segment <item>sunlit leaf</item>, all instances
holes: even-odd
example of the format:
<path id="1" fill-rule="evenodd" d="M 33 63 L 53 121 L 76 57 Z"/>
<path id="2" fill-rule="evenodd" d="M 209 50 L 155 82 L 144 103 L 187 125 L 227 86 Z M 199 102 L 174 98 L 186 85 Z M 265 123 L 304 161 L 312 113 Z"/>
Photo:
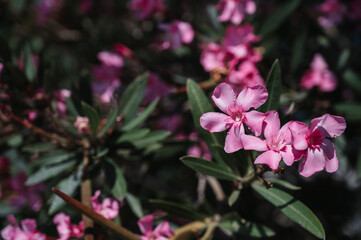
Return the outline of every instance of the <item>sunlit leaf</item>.
<path id="1" fill-rule="evenodd" d="M 240 195 L 240 190 L 236 190 L 232 191 L 232 192 L 228 199 L 228 204 L 229 206 L 233 206 L 234 204 L 238 199 Z"/>

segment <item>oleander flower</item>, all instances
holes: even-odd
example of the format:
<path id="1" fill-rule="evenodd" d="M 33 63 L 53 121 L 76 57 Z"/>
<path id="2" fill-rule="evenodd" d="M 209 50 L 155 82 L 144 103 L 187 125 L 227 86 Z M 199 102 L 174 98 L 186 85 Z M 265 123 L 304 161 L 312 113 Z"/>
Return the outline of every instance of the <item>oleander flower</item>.
<path id="1" fill-rule="evenodd" d="M 306 72 L 303 76 L 301 80 L 300 87 L 304 89 L 310 89 L 316 86 L 317 86 L 321 89 L 319 90 L 326 92 L 330 92 L 335 90 L 337 86 L 337 80 L 334 74 L 330 71 L 326 62 L 323 57 L 319 54 L 316 54 L 313 59 L 311 63 L 311 69 Z"/>
<path id="2" fill-rule="evenodd" d="M 39 232 L 36 228 L 36 222 L 34 219 L 30 219 L 28 218 L 21 221 L 21 228 L 18 224 L 15 219 L 15 217 L 11 215 L 8 218 L 13 225 L 9 225 L 2 229 L 1 234 L 2 238 L 5 240 L 44 240 L 46 239 L 46 235 Z"/>
<path id="3" fill-rule="evenodd" d="M 218 68 L 224 68 L 225 66 L 225 62 L 224 64 L 226 53 L 223 48 L 219 44 L 213 43 L 209 43 L 203 46 L 203 50 L 200 59 L 200 61 L 205 71 L 210 72 Z"/>
<path id="4" fill-rule="evenodd" d="M 304 151 L 305 160 L 299 165 L 299 171 L 302 176 L 308 177 L 319 171 L 325 170 L 328 172 L 335 172 L 338 168 L 339 163 L 336 154 L 336 150 L 333 144 L 329 138 L 334 138 L 340 136 L 344 131 L 346 127 L 346 123 L 344 118 L 339 116 L 335 116 L 328 114 L 323 115 L 323 116 L 313 119 L 309 128 L 305 123 L 293 122 L 290 126 L 292 137 L 292 144 L 295 149 Z"/>
<path id="5" fill-rule="evenodd" d="M 75 123 L 74 121 L 74 126 L 77 130 L 79 133 L 86 134 L 90 132 L 89 123 L 89 119 L 86 117 L 77 116 L 76 119 Z"/>
<path id="6" fill-rule="evenodd" d="M 192 27 L 189 23 L 177 20 L 176 20 L 168 24 L 162 24 L 158 27 L 166 32 L 161 48 L 166 49 L 171 48 L 173 51 L 179 48 L 183 44 L 187 44 L 193 41 L 194 35 L 194 31 Z"/>
<path id="7" fill-rule="evenodd" d="M 130 9 L 134 12 L 139 19 L 142 20 L 150 16 L 155 13 L 163 10 L 164 8 L 163 4 L 163 0 L 132 0 L 129 5 Z"/>
<path id="8" fill-rule="evenodd" d="M 119 215 L 119 211 L 120 205 L 118 201 L 116 199 L 112 198 L 105 198 L 100 204 L 99 199 L 99 197 L 101 193 L 101 191 L 99 190 L 97 190 L 94 195 L 94 196 L 91 197 L 92 206 L 95 212 L 99 213 L 100 214 L 106 218 L 111 220 L 112 219 Z"/>
<path id="9" fill-rule="evenodd" d="M 265 115 L 262 113 L 254 110 L 246 112 L 252 108 L 256 109 L 264 103 L 267 99 L 268 95 L 267 91 L 263 86 L 259 85 L 252 87 L 247 87 L 240 92 L 237 96 L 231 86 L 225 83 L 220 83 L 215 89 L 212 96 L 213 100 L 219 109 L 225 113 L 213 112 L 209 112 L 202 115 L 200 119 L 200 125 L 205 129 L 211 132 L 221 132 L 229 129 L 225 141 L 225 146 L 224 148 L 225 152 L 229 153 L 237 151 L 243 148 L 243 142 L 247 137 L 243 123 L 245 123 L 256 136 L 260 135 L 262 131 L 262 126 Z"/>
<path id="10" fill-rule="evenodd" d="M 62 212 L 57 214 L 53 217 L 53 222 L 56 226 L 59 236 L 58 240 L 66 240 L 72 237 L 75 238 L 81 238 L 83 235 L 84 228 L 83 223 L 81 220 L 78 225 L 72 224 L 71 221 L 70 217 Z"/>
<path id="11" fill-rule="evenodd" d="M 143 240 L 166 240 L 174 234 L 167 221 L 165 221 L 161 222 L 153 231 L 153 226 L 154 216 L 152 215 L 146 215 L 137 222 L 140 229 L 143 235 L 139 237 Z"/>
<path id="12" fill-rule="evenodd" d="M 241 23 L 247 15 L 249 15 L 255 13 L 256 9 L 256 5 L 253 0 L 220 0 L 218 4 L 217 3 L 217 8 L 222 12 L 218 18 L 219 22 L 231 21 L 233 24 L 237 25 Z"/>
<path id="13" fill-rule="evenodd" d="M 327 28 L 340 24 L 342 22 L 343 18 L 347 12 L 347 10 L 346 5 L 342 3 L 337 0 L 326 0 L 325 2 L 321 4 L 318 8 L 322 15 L 317 19 L 319 24 L 324 27 Z"/>

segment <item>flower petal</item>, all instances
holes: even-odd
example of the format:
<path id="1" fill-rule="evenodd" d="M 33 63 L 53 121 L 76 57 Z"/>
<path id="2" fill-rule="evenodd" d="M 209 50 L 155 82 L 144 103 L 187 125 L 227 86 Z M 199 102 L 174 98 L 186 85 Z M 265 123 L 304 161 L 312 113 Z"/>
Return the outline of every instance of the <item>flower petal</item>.
<path id="1" fill-rule="evenodd" d="M 243 114 L 245 116 L 244 121 L 244 122 L 252 131 L 256 136 L 259 136 L 262 132 L 262 130 L 263 122 L 266 116 L 265 114 L 254 110 L 251 111 Z"/>
<path id="2" fill-rule="evenodd" d="M 174 233 L 172 229 L 170 227 L 169 222 L 165 221 L 161 223 L 155 228 L 155 230 L 153 232 L 160 235 L 164 235 L 169 237 L 173 235 Z"/>
<path id="3" fill-rule="evenodd" d="M 286 145 L 284 151 L 280 151 L 280 155 L 281 154 L 286 165 L 290 166 L 296 161 L 300 160 L 303 156 L 304 151 L 297 150 L 295 149 L 290 145 Z"/>
<path id="4" fill-rule="evenodd" d="M 241 124 L 241 128 L 239 132 L 239 135 L 236 134 L 236 130 L 234 126 L 231 127 L 227 134 L 225 141 L 225 145 L 224 149 L 226 153 L 232 153 L 238 151 L 238 150 L 243 148 L 242 142 L 240 136 L 242 134 L 244 134 L 244 129 L 242 125 Z"/>
<path id="5" fill-rule="evenodd" d="M 266 139 L 271 139 L 275 138 L 279 135 L 280 127 L 280 122 L 278 112 L 273 110 L 266 113 L 266 116 L 263 123 L 263 133 Z"/>
<path id="6" fill-rule="evenodd" d="M 21 225 L 24 232 L 33 233 L 36 229 L 36 221 L 33 219 L 25 219 L 21 221 Z"/>
<path id="7" fill-rule="evenodd" d="M 230 127 L 231 125 L 229 121 L 226 120 L 230 119 L 230 117 L 222 113 L 213 112 L 210 112 L 203 114 L 200 119 L 200 124 L 202 127 L 203 128 L 211 132 L 220 132 L 224 131 Z"/>
<path id="8" fill-rule="evenodd" d="M 275 170 L 278 168 L 279 164 L 280 161 L 282 157 L 281 154 L 271 150 L 266 152 L 265 152 L 258 156 L 255 161 L 254 163 L 257 164 L 264 164 L 268 165 L 271 169 Z"/>
<path id="9" fill-rule="evenodd" d="M 138 221 L 137 223 L 142 233 L 145 234 L 151 232 L 152 232 L 152 228 L 154 216 L 150 214 L 145 216 L 139 220 Z"/>
<path id="10" fill-rule="evenodd" d="M 247 150 L 251 150 L 262 151 L 267 151 L 268 149 L 267 142 L 257 137 L 250 135 L 243 134 L 240 136 L 244 149 Z"/>
<path id="11" fill-rule="evenodd" d="M 236 100 L 236 96 L 231 86 L 225 83 L 221 83 L 215 88 L 213 93 L 212 98 L 215 103 L 220 110 L 229 115 L 230 115 L 229 111 L 228 110 L 229 107 L 233 107 Z"/>
<path id="12" fill-rule="evenodd" d="M 251 87 L 247 87 L 243 90 L 242 90 L 238 96 L 236 101 L 243 111 L 247 111 L 251 108 L 255 108 L 256 109 L 260 106 L 265 103 L 268 97 L 268 93 L 264 86 L 258 85 L 256 85 L 258 86 Z"/>
<path id="13" fill-rule="evenodd" d="M 326 156 L 325 170 L 328 172 L 334 172 L 338 169 L 339 163 L 338 158 L 337 160 L 336 150 L 334 149 L 333 157 L 331 158 L 329 158 Z"/>
<path id="14" fill-rule="evenodd" d="M 291 121 L 289 124 L 289 128 L 291 132 L 292 140 L 292 144 L 295 149 L 300 150 L 304 150 L 308 148 L 308 144 L 306 139 L 306 135 L 308 132 L 308 126 L 304 123 L 303 123 L 296 121 Z"/>
<path id="15" fill-rule="evenodd" d="M 302 176 L 307 177 L 311 176 L 315 173 L 323 170 L 325 166 L 325 162 L 326 158 L 323 150 L 321 149 L 308 149 L 307 154 L 304 161 L 299 166 L 299 172 Z"/>
<path id="16" fill-rule="evenodd" d="M 346 123 L 344 118 L 339 116 L 335 116 L 328 114 L 326 114 L 318 118 L 316 118 L 311 121 L 310 130 L 313 131 L 317 128 L 321 130 L 327 137 L 331 137 L 334 138 L 341 135 L 344 131 L 346 127 Z"/>

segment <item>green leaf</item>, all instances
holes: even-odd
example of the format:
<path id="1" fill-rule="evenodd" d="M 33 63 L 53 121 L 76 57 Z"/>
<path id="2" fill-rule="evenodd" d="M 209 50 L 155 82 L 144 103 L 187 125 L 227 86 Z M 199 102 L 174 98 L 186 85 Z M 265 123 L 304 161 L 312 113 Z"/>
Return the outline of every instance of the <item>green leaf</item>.
<path id="1" fill-rule="evenodd" d="M 76 160 L 72 160 L 64 163 L 59 164 L 55 165 L 41 167 L 38 171 L 31 175 L 29 177 L 26 182 L 26 185 L 31 185 L 45 181 L 56 176 L 65 171 L 76 164 Z"/>
<path id="2" fill-rule="evenodd" d="M 122 200 L 126 197 L 127 191 L 127 184 L 125 178 L 121 169 L 112 159 L 108 158 L 107 161 L 108 162 L 111 164 L 115 172 L 115 181 L 111 191 L 115 198 L 116 198 L 121 201 Z"/>
<path id="3" fill-rule="evenodd" d="M 262 26 L 258 32 L 259 35 L 263 35 L 263 37 L 271 33 L 279 27 L 284 21 L 288 19 L 289 15 L 291 15 L 297 8 L 301 1 L 299 0 L 290 0 L 285 2 L 282 6 L 278 7 L 275 11 L 273 11 L 271 16 L 266 19 L 263 23 Z"/>
<path id="4" fill-rule="evenodd" d="M 99 124 L 100 120 L 100 117 L 96 109 L 84 102 L 82 102 L 82 106 L 84 111 L 85 116 L 88 117 L 89 121 L 89 124 L 91 129 L 94 135 L 95 134 L 96 134 Z"/>
<path id="5" fill-rule="evenodd" d="M 233 206 L 233 205 L 238 199 L 240 195 L 240 190 L 236 190 L 232 191 L 232 192 L 228 199 L 228 204 L 229 206 Z"/>
<path id="6" fill-rule="evenodd" d="M 361 150 L 358 155 L 356 166 L 356 171 L 359 177 L 361 177 Z"/>
<path id="7" fill-rule="evenodd" d="M 132 211 L 139 219 L 143 217 L 144 215 L 143 211 L 139 198 L 138 198 L 130 193 L 128 192 L 126 195 L 126 199 Z"/>
<path id="8" fill-rule="evenodd" d="M 338 64 L 337 68 L 340 69 L 341 69 L 346 65 L 349 58 L 351 54 L 351 53 L 350 49 L 347 48 L 342 51 L 338 60 Z"/>
<path id="9" fill-rule="evenodd" d="M 42 166 L 47 165 L 45 166 L 57 164 L 66 161 L 68 161 L 75 158 L 77 154 L 77 152 L 68 152 L 61 150 L 56 150 L 40 155 L 32 164 L 35 166 L 41 165 Z"/>
<path id="10" fill-rule="evenodd" d="M 132 130 L 137 127 L 146 120 L 153 111 L 159 101 L 159 99 L 157 98 L 140 114 L 133 120 L 125 124 L 122 128 L 123 131 L 128 131 Z"/>
<path id="11" fill-rule="evenodd" d="M 6 203 L 4 202 L 0 202 L 0 217 L 4 218 L 10 216 L 8 215 L 14 214 L 19 211 L 18 209 L 14 208 Z"/>
<path id="12" fill-rule="evenodd" d="M 124 116 L 125 117 L 125 121 L 126 123 L 130 121 L 133 117 L 142 101 L 146 86 L 148 77 L 148 76 L 147 72 L 137 78 L 134 82 L 129 85 L 125 91 L 121 99 L 120 110 L 120 114 Z"/>
<path id="13" fill-rule="evenodd" d="M 80 115 L 76 107 L 71 98 L 65 98 L 65 101 L 67 108 L 66 108 L 69 113 L 73 116 L 75 117 Z"/>
<path id="14" fill-rule="evenodd" d="M 292 220 L 297 223 L 302 227 L 317 237 L 325 240 L 325 233 L 322 224 L 311 210 L 301 202 L 297 200 L 292 196 L 285 192 L 273 187 L 268 189 L 259 182 L 254 182 L 252 185 L 253 189 L 259 193 L 263 197 L 268 201 L 278 208 L 287 216 Z"/>
<path id="15" fill-rule="evenodd" d="M 222 220 L 219 226 L 222 231 L 229 235 L 233 235 L 233 233 L 239 233 L 242 235 L 248 236 L 256 238 L 260 238 L 271 237 L 275 235 L 275 232 L 271 229 L 261 224 L 256 223 L 247 221 L 231 220 Z"/>
<path id="16" fill-rule="evenodd" d="M 24 71 L 27 78 L 30 82 L 34 82 L 36 75 L 36 69 L 35 64 L 33 60 L 31 48 L 29 44 L 25 44 L 22 54 L 23 59 L 24 63 Z"/>
<path id="17" fill-rule="evenodd" d="M 334 110 L 339 113 L 343 115 L 346 119 L 346 121 L 360 121 L 361 119 L 361 104 L 357 103 L 338 103 L 334 105 Z"/>
<path id="18" fill-rule="evenodd" d="M 118 117 L 119 108 L 117 103 L 116 105 L 112 111 L 110 111 L 105 125 L 98 134 L 97 136 L 100 138 L 101 137 L 112 128 L 113 128 L 116 122 L 116 118 Z"/>
<path id="19" fill-rule="evenodd" d="M 296 186 L 286 181 L 280 180 L 282 179 L 265 178 L 265 180 L 277 185 L 278 185 L 291 190 L 300 190 L 301 188 L 302 187 Z"/>
<path id="20" fill-rule="evenodd" d="M 149 200 L 149 201 L 153 208 L 158 209 L 160 209 L 175 217 L 182 217 L 191 220 L 196 220 L 203 221 L 207 216 L 203 214 L 196 212 L 198 211 L 194 208 L 185 203 L 179 203 L 162 200 L 152 199 Z"/>
<path id="21" fill-rule="evenodd" d="M 133 141 L 144 138 L 149 132 L 150 134 L 150 129 L 143 128 L 145 129 L 138 129 L 128 132 L 121 134 L 121 136 L 116 140 L 116 144 L 119 144 L 124 142 L 128 142 L 133 143 Z"/>
<path id="22" fill-rule="evenodd" d="M 214 112 L 214 110 L 208 99 L 202 90 L 197 84 L 197 83 L 192 80 L 188 79 L 187 82 L 187 93 L 193 118 L 194 123 L 198 133 L 199 133 L 201 138 L 204 140 L 213 156 L 216 161 L 220 163 L 224 163 L 223 159 L 217 149 L 214 148 L 214 145 L 224 146 L 224 133 L 211 133 L 200 126 L 200 117 L 205 113 L 210 112 Z"/>
<path id="23" fill-rule="evenodd" d="M 170 132 L 158 130 L 159 131 L 153 131 L 148 134 L 142 138 L 136 139 L 138 140 L 133 140 L 132 143 L 136 148 L 143 148 L 147 146 L 161 141 L 168 137 L 170 134 Z"/>
<path id="24" fill-rule="evenodd" d="M 52 143 L 46 142 L 39 142 L 41 143 L 36 143 L 27 145 L 22 148 L 22 151 L 27 152 L 33 154 L 40 152 L 49 150 L 50 149 L 54 148 L 54 145 Z"/>
<path id="25" fill-rule="evenodd" d="M 248 158 L 247 152 L 243 149 L 233 153 L 227 153 L 224 151 L 224 147 L 217 145 L 213 145 L 215 148 L 220 154 L 225 163 L 232 169 L 232 171 L 238 175 L 243 176 L 246 174 L 248 169 L 250 165 L 250 162 Z"/>
<path id="26" fill-rule="evenodd" d="M 305 47 L 307 39 L 307 28 L 308 27 L 304 26 L 298 35 L 294 43 L 293 48 L 291 59 L 291 72 L 295 72 L 298 68 L 300 64 L 301 62 L 302 64 L 304 54 L 305 52 Z"/>
<path id="27" fill-rule="evenodd" d="M 277 110 L 279 105 L 281 93 L 281 71 L 279 61 L 280 60 L 276 59 L 271 68 L 267 77 L 266 84 L 266 85 L 268 92 L 268 98 L 266 102 L 261 106 L 259 110 L 262 112 L 266 112 L 272 110 Z"/>
<path id="28" fill-rule="evenodd" d="M 349 69 L 343 73 L 343 78 L 351 88 L 359 93 L 361 93 L 361 76 L 355 72 Z"/>
<path id="29" fill-rule="evenodd" d="M 235 181 L 239 179 L 239 177 L 232 172 L 225 164 L 215 163 L 217 162 L 208 161 L 201 158 L 192 157 L 188 156 L 184 156 L 179 159 L 187 166 L 198 172 L 203 173 L 201 174 L 212 176 L 220 179 L 227 180 Z"/>
<path id="30" fill-rule="evenodd" d="M 70 196 L 73 196 L 81 181 L 83 170 L 83 166 L 79 164 L 77 171 L 75 171 L 69 176 L 61 181 L 56 187 L 58 189 Z M 63 200 L 59 197 L 57 195 L 53 194 L 51 198 L 51 202 L 48 213 L 51 215 L 59 211 L 66 204 L 64 200 Z"/>

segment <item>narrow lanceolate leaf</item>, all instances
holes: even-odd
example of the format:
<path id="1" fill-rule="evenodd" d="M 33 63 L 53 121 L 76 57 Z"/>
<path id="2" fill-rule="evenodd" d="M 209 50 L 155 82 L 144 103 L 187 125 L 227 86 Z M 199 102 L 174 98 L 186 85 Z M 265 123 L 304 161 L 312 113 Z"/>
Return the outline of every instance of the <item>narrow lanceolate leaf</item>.
<path id="1" fill-rule="evenodd" d="M 147 73 L 140 76 L 132 83 L 128 86 L 123 95 L 121 99 L 120 107 L 120 111 L 119 113 L 125 117 L 125 121 L 128 122 L 132 119 L 136 112 L 139 106 L 142 101 L 146 86 L 148 77 Z"/>
<path id="2" fill-rule="evenodd" d="M 132 211 L 138 218 L 142 218 L 144 215 L 142 206 L 140 201 L 139 198 L 138 198 L 132 194 L 128 192 L 126 195 L 126 199 L 128 204 Z"/>
<path id="3" fill-rule="evenodd" d="M 100 131 L 97 136 L 100 137 L 101 137 L 112 128 L 113 128 L 116 122 L 116 119 L 118 115 L 119 109 L 118 105 L 117 103 L 112 111 L 110 111 L 110 112 L 108 116 L 107 115 L 106 123 L 102 129 Z"/>
<path id="4" fill-rule="evenodd" d="M 281 71 L 279 61 L 280 60 L 276 59 L 271 68 L 267 77 L 266 83 L 266 87 L 268 91 L 268 98 L 265 104 L 262 105 L 259 110 L 262 112 L 266 112 L 272 110 L 277 110 L 279 105 L 281 92 Z"/>
<path id="5" fill-rule="evenodd" d="M 72 174 L 65 179 L 60 182 L 57 186 L 58 189 L 66 194 L 70 196 L 74 196 L 73 195 L 80 184 L 82 176 L 83 170 L 83 166 L 79 164 L 78 170 L 73 172 Z M 57 212 L 66 204 L 64 200 L 54 194 L 53 195 L 51 199 L 51 204 L 48 213 L 51 215 Z"/>
<path id="6" fill-rule="evenodd" d="M 203 214 L 197 212 L 197 210 L 188 205 L 183 203 L 179 203 L 161 200 L 152 199 L 148 201 L 150 202 L 150 204 L 156 209 L 160 209 L 175 217 L 181 217 L 192 220 L 200 220 L 200 221 L 204 220 L 207 216 Z"/>
<path id="7" fill-rule="evenodd" d="M 217 163 L 215 162 L 208 161 L 201 158 L 192 157 L 188 156 L 184 156 L 179 159 L 186 165 L 194 170 L 203 174 L 206 175 L 212 176 L 219 179 L 235 181 L 238 180 L 238 176 L 233 173 L 226 165 Z"/>
<path id="8" fill-rule="evenodd" d="M 220 163 L 224 163 L 224 162 L 220 154 L 214 147 L 214 145 L 219 145 L 224 146 L 224 133 L 211 133 L 200 126 L 200 118 L 204 113 L 211 112 L 215 112 L 211 104 L 200 87 L 194 81 L 189 79 L 187 82 L 187 93 L 194 122 L 196 128 L 202 139 L 205 141 L 215 160 Z"/>
<path id="9" fill-rule="evenodd" d="M 266 178 L 265 180 L 277 185 L 278 185 L 291 190 L 299 190 L 302 188 L 298 186 L 296 186 L 286 181 L 280 180 L 281 179 L 276 179 Z"/>
<path id="10" fill-rule="evenodd" d="M 36 75 L 36 69 L 35 64 L 33 60 L 30 44 L 26 44 L 23 50 L 24 72 L 25 71 L 26 76 L 30 82 L 34 82 Z"/>
<path id="11" fill-rule="evenodd" d="M 277 207 L 286 215 L 295 222 L 311 233 L 317 237 L 321 239 L 325 239 L 325 233 L 322 224 L 312 211 L 306 206 L 301 202 L 297 200 L 292 196 L 285 192 L 273 187 L 268 189 L 259 182 L 254 182 L 252 185 L 253 189 L 258 192 L 261 196 L 271 203 Z"/>
<path id="12" fill-rule="evenodd" d="M 275 10 L 277 11 L 273 11 L 271 16 L 266 19 L 262 25 L 262 26 L 258 32 L 258 34 L 265 36 L 265 35 L 269 34 L 281 26 L 282 23 L 286 20 L 287 20 L 289 15 L 296 10 L 301 1 L 299 0 L 290 0 L 288 1 L 284 1 L 286 2 Z"/>
<path id="13" fill-rule="evenodd" d="M 108 162 L 111 164 L 115 172 L 115 181 L 113 186 L 111 190 L 114 197 L 121 201 L 122 200 L 126 197 L 127 189 L 127 184 L 125 178 L 121 169 L 120 168 L 112 159 L 108 158 L 107 161 Z"/>
<path id="14" fill-rule="evenodd" d="M 238 199 L 240 195 L 240 190 L 234 190 L 231 194 L 228 199 L 228 204 L 229 206 L 233 206 L 233 205 Z"/>
<path id="15" fill-rule="evenodd" d="M 128 131 L 132 130 L 144 122 L 149 116 L 152 113 L 156 106 L 159 101 L 159 99 L 157 98 L 140 114 L 133 120 L 125 124 L 122 128 L 123 131 Z"/>
<path id="16" fill-rule="evenodd" d="M 94 135 L 96 133 L 99 125 L 100 119 L 100 117 L 96 109 L 84 102 L 82 102 L 82 106 L 84 111 L 85 116 L 88 117 L 89 121 L 89 124 L 91 129 Z"/>
<path id="17" fill-rule="evenodd" d="M 171 134 L 170 133 L 170 132 L 158 130 L 159 131 L 153 131 L 148 134 L 145 136 L 143 138 L 132 141 L 132 144 L 137 148 L 143 148 L 156 143 L 162 141 Z"/>
<path id="18" fill-rule="evenodd" d="M 150 129 L 144 128 L 140 129 L 135 129 L 135 130 L 124 133 L 122 133 L 120 137 L 116 140 L 116 144 L 119 144 L 124 142 L 128 142 L 133 143 L 133 141 L 135 141 L 139 139 L 141 139 L 150 133 Z"/>
<path id="19" fill-rule="evenodd" d="M 235 233 L 239 233 L 242 235 L 251 237 L 256 238 L 260 238 L 271 237 L 275 235 L 275 232 L 271 229 L 261 224 L 256 223 L 248 221 L 232 220 L 222 220 L 219 226 L 222 231 L 228 235 L 232 235 Z"/>

